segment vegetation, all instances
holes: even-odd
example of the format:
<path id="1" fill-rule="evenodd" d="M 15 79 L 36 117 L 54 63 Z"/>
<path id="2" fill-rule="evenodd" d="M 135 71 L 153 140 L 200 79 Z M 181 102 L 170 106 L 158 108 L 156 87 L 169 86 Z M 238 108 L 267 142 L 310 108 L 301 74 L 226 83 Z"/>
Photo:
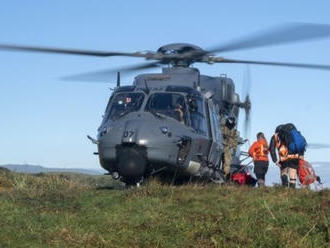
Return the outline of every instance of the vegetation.
<path id="1" fill-rule="evenodd" d="M 315 192 L 307 190 L 292 190 L 276 187 L 261 189 L 254 189 L 242 187 L 194 184 L 179 186 L 163 185 L 156 181 L 152 181 L 147 185 L 140 188 L 123 189 L 119 183 L 115 184 L 106 176 L 88 176 L 73 174 L 44 174 L 34 175 L 17 174 L 2 170 L 0 174 L 1 187 L 0 192 L 0 247 L 159 247 L 329 247 L 329 222 L 330 190 Z"/>

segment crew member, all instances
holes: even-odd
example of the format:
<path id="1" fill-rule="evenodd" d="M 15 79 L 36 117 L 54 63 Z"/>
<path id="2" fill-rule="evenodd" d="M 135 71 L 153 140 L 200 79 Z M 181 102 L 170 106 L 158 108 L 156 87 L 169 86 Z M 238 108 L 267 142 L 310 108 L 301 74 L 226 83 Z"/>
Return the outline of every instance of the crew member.
<path id="1" fill-rule="evenodd" d="M 221 128 L 223 136 L 223 143 L 224 147 L 223 154 L 223 169 L 224 175 L 226 180 L 229 180 L 230 176 L 230 168 L 232 161 L 232 155 L 233 149 L 237 148 L 238 142 L 238 134 L 235 128 L 236 124 L 235 118 L 234 117 L 230 117 L 225 120 L 225 121 L 221 123 Z"/>
<path id="2" fill-rule="evenodd" d="M 270 151 L 273 162 L 281 169 L 281 177 L 282 185 L 286 187 L 295 188 L 296 186 L 297 171 L 299 163 L 299 159 L 304 157 L 298 154 L 289 154 L 288 149 L 284 142 L 280 139 L 279 134 L 284 125 L 281 125 L 276 128 L 275 133 L 272 137 L 270 144 Z M 278 151 L 278 157 L 277 159 L 276 150 Z M 288 181 L 288 177 L 289 175 L 289 179 Z"/>
<path id="3" fill-rule="evenodd" d="M 258 186 L 261 187 L 265 186 L 265 176 L 268 170 L 269 162 L 268 157 L 268 153 L 269 153 L 267 141 L 263 133 L 259 132 L 257 135 L 257 141 L 255 141 L 249 149 L 248 154 L 253 158 L 254 166 L 254 172 L 257 178 L 258 182 Z"/>
<path id="4" fill-rule="evenodd" d="M 184 110 L 181 104 L 177 104 L 174 110 L 174 111 L 176 114 L 175 118 L 179 121 L 179 122 L 184 124 Z"/>

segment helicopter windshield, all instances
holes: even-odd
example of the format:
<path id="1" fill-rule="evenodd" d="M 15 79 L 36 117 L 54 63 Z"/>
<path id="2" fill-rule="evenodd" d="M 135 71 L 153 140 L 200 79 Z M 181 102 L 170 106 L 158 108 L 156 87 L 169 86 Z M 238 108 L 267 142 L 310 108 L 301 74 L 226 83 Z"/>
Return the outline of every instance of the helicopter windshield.
<path id="1" fill-rule="evenodd" d="M 110 109 L 109 112 L 109 117 L 111 120 L 115 120 L 131 112 L 138 111 L 140 108 L 143 102 L 144 98 L 144 94 L 142 93 L 120 93 L 116 95 L 115 95 L 111 103 Z"/>
<path id="2" fill-rule="evenodd" d="M 191 123 L 192 127 L 200 134 L 205 135 L 207 135 L 207 122 L 205 117 L 206 115 L 202 99 L 188 96 L 188 103 L 190 115 Z"/>
<path id="3" fill-rule="evenodd" d="M 186 123 L 186 106 L 184 98 L 182 95 L 174 93 L 155 93 L 150 96 L 150 97 L 147 103 L 146 108 L 145 110 L 154 114 L 159 114 L 164 115 L 168 117 L 170 117 L 184 124 Z"/>

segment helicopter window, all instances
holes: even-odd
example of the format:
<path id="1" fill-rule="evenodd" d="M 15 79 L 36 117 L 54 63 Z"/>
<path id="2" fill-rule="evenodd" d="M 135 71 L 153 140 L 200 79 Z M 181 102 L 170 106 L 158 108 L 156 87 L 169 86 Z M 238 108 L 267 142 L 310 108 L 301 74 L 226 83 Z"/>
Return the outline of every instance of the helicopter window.
<path id="1" fill-rule="evenodd" d="M 116 95 L 112 99 L 109 111 L 108 119 L 114 120 L 119 118 L 131 112 L 138 111 L 140 108 L 143 102 L 144 98 L 144 94 L 142 93 L 120 93 Z"/>
<path id="2" fill-rule="evenodd" d="M 219 127 L 220 122 L 219 117 L 217 113 L 216 108 L 212 102 L 209 104 L 210 114 L 210 120 L 212 123 L 214 130 L 214 138 L 219 144 L 223 143 L 221 141 L 221 134 L 220 125 Z"/>
<path id="3" fill-rule="evenodd" d="M 186 106 L 184 98 L 182 95 L 174 93 L 155 93 L 150 96 L 145 110 L 149 112 L 154 113 L 165 115 L 174 119 L 184 124 L 187 122 Z"/>
<path id="4" fill-rule="evenodd" d="M 192 127 L 199 133 L 205 135 L 207 135 L 208 132 L 207 127 L 207 122 L 205 116 L 205 111 L 202 99 L 198 98 L 188 98 L 189 109 L 190 113 L 191 123 Z"/>

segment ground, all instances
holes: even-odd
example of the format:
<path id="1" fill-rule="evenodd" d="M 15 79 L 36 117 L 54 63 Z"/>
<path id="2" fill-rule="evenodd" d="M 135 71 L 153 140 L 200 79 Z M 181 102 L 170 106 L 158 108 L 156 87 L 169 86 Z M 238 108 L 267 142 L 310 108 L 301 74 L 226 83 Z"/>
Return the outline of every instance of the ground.
<path id="1" fill-rule="evenodd" d="M 163 185 L 155 179 L 140 188 L 123 189 L 121 185 L 104 176 L 88 176 L 73 174 L 45 174 L 33 175 L 17 174 L 6 171 L 0 171 L 1 178 L 0 201 L 0 247 L 160 247 L 329 247 L 330 241 L 329 218 L 330 190 L 317 192 L 301 189 L 294 190 L 277 187 L 270 187 L 262 189 L 208 184 L 188 184 L 181 186 Z"/>

